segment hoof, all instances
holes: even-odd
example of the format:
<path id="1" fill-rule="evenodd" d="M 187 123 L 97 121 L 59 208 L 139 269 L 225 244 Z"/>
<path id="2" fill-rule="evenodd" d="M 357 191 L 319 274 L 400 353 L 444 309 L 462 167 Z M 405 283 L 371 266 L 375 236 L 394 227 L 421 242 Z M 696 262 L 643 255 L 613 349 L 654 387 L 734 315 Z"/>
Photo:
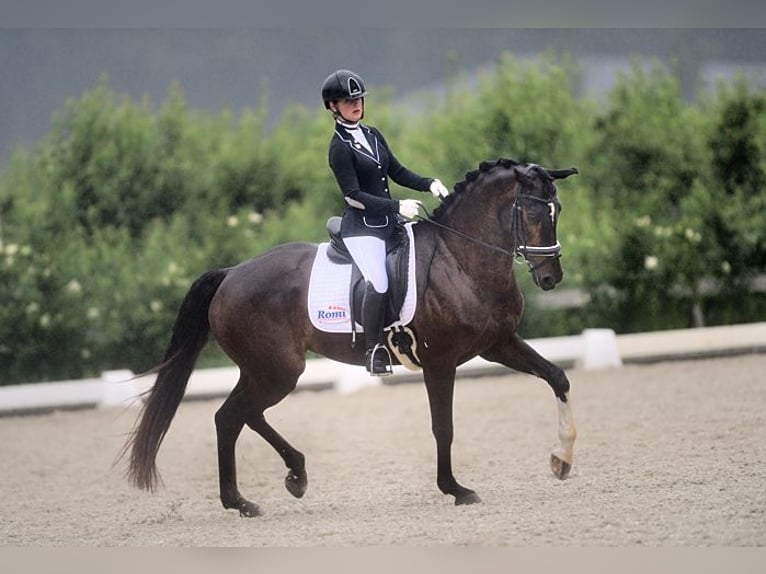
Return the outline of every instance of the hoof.
<path id="1" fill-rule="evenodd" d="M 242 499 L 237 506 L 240 516 L 248 518 L 254 517 L 262 515 L 262 511 L 258 505 L 249 501 Z"/>
<path id="2" fill-rule="evenodd" d="M 550 463 L 551 469 L 553 473 L 558 479 L 563 480 L 567 478 L 572 467 L 571 463 L 566 462 L 554 454 L 552 453 Z"/>
<path id="3" fill-rule="evenodd" d="M 222 500 L 222 504 L 225 509 L 235 509 L 239 511 L 240 516 L 245 517 L 253 517 L 262 515 L 262 511 L 258 505 L 249 501 L 242 497 L 240 496 L 233 499 Z"/>
<path id="4" fill-rule="evenodd" d="M 289 493 L 297 498 L 301 498 L 305 494 L 307 487 L 307 475 L 305 471 L 296 472 L 291 470 L 288 473 L 285 479 L 285 486 Z"/>
<path id="5" fill-rule="evenodd" d="M 473 491 L 470 491 L 460 496 L 456 496 L 455 503 L 456 506 L 474 504 L 482 502 L 479 496 Z"/>

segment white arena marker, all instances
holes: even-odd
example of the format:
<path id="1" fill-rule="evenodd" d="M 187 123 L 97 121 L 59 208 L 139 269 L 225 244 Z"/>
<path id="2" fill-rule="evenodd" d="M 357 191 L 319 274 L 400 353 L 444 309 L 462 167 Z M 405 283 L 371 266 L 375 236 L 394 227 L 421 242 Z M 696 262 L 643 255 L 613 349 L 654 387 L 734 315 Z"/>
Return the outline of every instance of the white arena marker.
<path id="1" fill-rule="evenodd" d="M 610 329 L 585 329 L 582 334 L 584 345 L 583 354 L 577 361 L 575 366 L 588 370 L 618 367 L 622 366 L 622 360 L 618 349 L 616 336 L 614 331 Z"/>

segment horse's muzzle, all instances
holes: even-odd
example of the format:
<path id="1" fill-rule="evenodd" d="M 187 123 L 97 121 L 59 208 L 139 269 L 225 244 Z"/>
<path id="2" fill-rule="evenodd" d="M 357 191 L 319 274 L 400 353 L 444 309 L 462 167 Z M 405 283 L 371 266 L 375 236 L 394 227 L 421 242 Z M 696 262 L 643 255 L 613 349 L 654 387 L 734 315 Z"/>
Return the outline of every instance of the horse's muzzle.
<path id="1" fill-rule="evenodd" d="M 557 284 L 556 280 L 553 276 L 549 275 L 545 275 L 544 277 L 540 278 L 539 283 L 540 288 L 545 291 L 552 290 Z"/>
<path id="2" fill-rule="evenodd" d="M 530 261 L 530 269 L 534 283 L 544 291 L 552 290 L 563 278 L 563 272 L 558 255 L 555 257 L 546 257 L 536 264 Z"/>

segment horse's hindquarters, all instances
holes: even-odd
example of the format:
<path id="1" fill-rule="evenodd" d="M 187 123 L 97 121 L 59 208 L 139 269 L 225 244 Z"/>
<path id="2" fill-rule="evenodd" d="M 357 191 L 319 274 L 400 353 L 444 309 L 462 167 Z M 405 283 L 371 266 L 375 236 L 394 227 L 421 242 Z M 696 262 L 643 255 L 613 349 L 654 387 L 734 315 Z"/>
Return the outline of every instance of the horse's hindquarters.
<path id="1" fill-rule="evenodd" d="M 212 332 L 220 346 L 229 357 L 243 369 L 249 364 L 258 367 L 269 361 L 278 365 L 281 355 L 304 357 L 310 331 L 307 310 L 308 282 L 312 263 L 316 252 L 316 245 L 305 243 L 290 243 L 278 246 L 231 269 L 211 303 L 209 317 Z"/>

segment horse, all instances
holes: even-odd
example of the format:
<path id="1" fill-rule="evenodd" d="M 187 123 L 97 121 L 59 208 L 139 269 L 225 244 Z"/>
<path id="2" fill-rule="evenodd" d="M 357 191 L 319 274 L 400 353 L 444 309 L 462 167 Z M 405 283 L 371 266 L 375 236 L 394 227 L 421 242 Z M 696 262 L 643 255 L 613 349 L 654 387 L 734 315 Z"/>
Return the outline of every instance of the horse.
<path id="1" fill-rule="evenodd" d="M 563 481 L 571 472 L 576 434 L 569 397 L 570 383 L 563 369 L 544 358 L 519 336 L 517 331 L 524 309 L 524 298 L 514 276 L 514 261 L 527 262 L 534 284 L 545 292 L 555 287 L 563 278 L 556 228 L 561 208 L 554 181 L 578 173 L 577 168 L 547 169 L 539 165 L 504 158 L 481 162 L 478 169 L 468 172 L 434 211 L 410 224 L 415 242 L 417 306 L 410 325 L 419 340 L 419 355 L 437 451 L 437 487 L 458 506 L 482 502 L 477 492 L 460 484 L 453 475 L 451 458 L 454 386 L 457 366 L 477 356 L 547 381 L 557 402 L 559 443 L 550 455 L 550 467 L 554 475 Z M 261 507 L 239 493 L 234 446 L 245 424 L 258 434 L 281 456 L 288 470 L 284 485 L 290 494 L 300 499 L 308 487 L 305 457 L 268 423 L 263 412 L 276 405 L 296 388 L 310 351 L 333 360 L 356 365 L 364 364 L 364 345 L 353 346 L 347 334 L 321 332 L 310 323 L 306 303 L 312 264 L 320 244 L 304 242 L 282 243 L 257 256 L 232 267 L 207 270 L 195 280 L 182 301 L 162 363 L 153 370 L 158 376 L 145 395 L 142 408 L 120 455 L 130 454 L 125 477 L 137 488 L 153 492 L 161 481 L 156 463 L 157 452 L 182 399 L 196 359 L 212 334 L 222 350 L 240 368 L 239 380 L 215 414 L 219 477 L 220 501 L 225 509 L 236 509 L 244 517 L 262 515 Z"/>

